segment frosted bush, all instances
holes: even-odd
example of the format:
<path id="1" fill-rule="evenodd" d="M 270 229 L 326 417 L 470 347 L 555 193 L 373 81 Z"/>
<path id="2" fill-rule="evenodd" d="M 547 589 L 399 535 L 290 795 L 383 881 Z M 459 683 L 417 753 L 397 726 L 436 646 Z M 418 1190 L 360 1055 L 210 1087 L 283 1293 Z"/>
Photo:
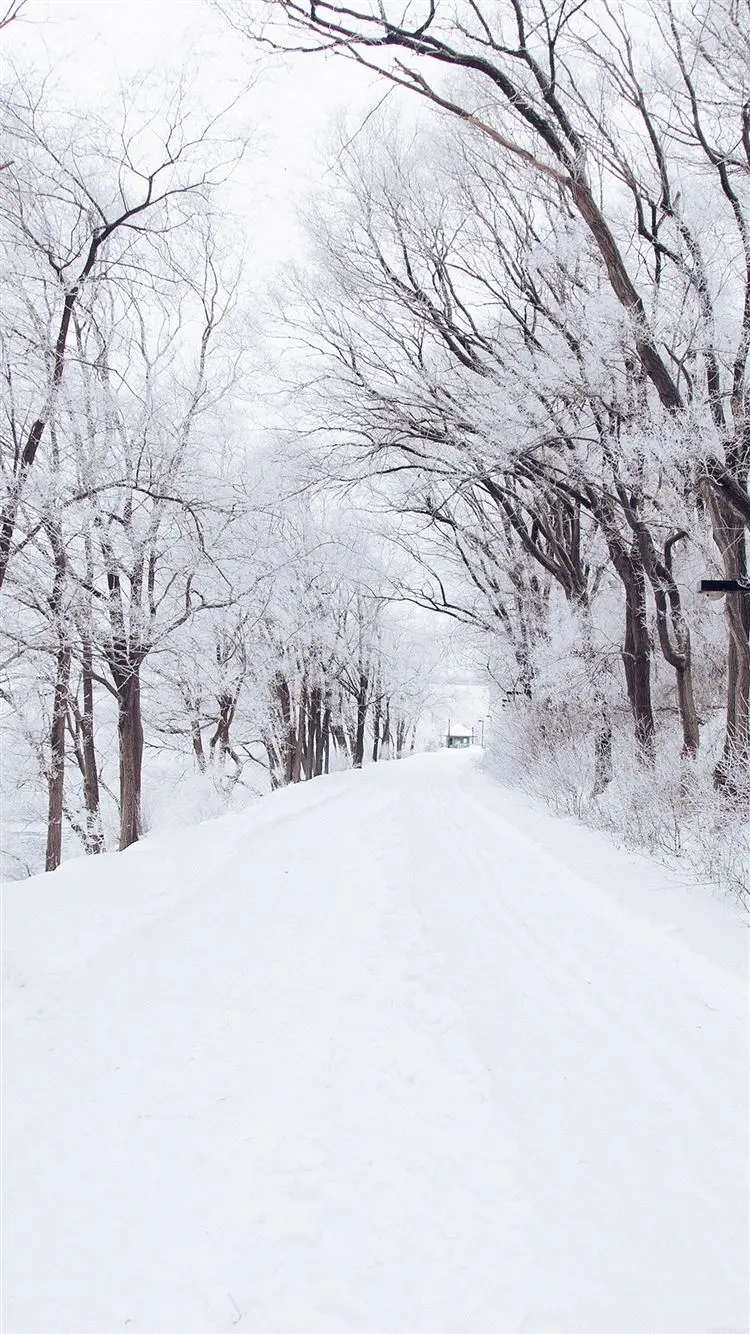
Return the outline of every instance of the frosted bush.
<path id="1" fill-rule="evenodd" d="M 722 892 L 744 898 L 750 890 L 750 821 L 746 802 L 716 791 L 712 779 L 718 750 L 709 729 L 696 761 L 680 759 L 680 731 L 674 722 L 660 726 L 657 735 L 657 755 L 653 765 L 644 764 L 635 754 L 629 719 L 617 719 L 613 729 L 613 778 L 602 795 L 594 797 L 594 755 L 590 718 L 573 704 L 548 702 L 498 706 L 487 758 L 496 774 L 542 800 L 558 813 L 572 816 L 613 836 L 622 846 L 643 850 Z"/>

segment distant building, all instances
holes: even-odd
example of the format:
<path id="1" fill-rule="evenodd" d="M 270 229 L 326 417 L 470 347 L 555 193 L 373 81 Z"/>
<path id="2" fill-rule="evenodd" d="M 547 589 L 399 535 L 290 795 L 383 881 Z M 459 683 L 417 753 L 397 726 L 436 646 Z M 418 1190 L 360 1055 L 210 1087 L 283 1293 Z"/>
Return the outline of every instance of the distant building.
<path id="1" fill-rule="evenodd" d="M 473 743 L 474 737 L 473 730 L 468 729 L 456 724 L 452 724 L 449 720 L 448 727 L 448 731 L 445 740 L 445 746 L 450 749 L 461 748 L 467 748 Z"/>

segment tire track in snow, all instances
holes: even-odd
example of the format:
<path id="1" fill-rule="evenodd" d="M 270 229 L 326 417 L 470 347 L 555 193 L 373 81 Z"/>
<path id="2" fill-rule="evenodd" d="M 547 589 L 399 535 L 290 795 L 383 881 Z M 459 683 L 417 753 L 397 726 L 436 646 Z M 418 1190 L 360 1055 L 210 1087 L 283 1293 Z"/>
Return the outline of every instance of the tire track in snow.
<path id="1" fill-rule="evenodd" d="M 6 1189 L 14 1207 L 7 1334 L 109 1334 L 126 1326 L 130 1334 L 217 1334 L 237 1321 L 256 1334 L 506 1334 L 686 1334 L 743 1322 L 743 1139 L 736 1063 L 743 1033 L 737 985 L 661 931 L 635 919 L 555 862 L 501 814 L 502 790 L 441 755 L 324 781 L 205 830 L 190 892 L 157 921 L 139 922 L 59 985 L 43 1021 L 9 1027 L 21 1071 L 11 1116 L 16 1163 Z M 140 875 L 165 873 L 168 839 L 130 859 Z M 192 853 L 175 840 L 174 874 L 181 874 Z M 707 1003 L 712 1024 L 699 1035 L 696 1018 Z"/>
<path id="2" fill-rule="evenodd" d="M 743 1077 L 747 1032 L 737 981 L 654 933 L 641 957 L 632 921 L 602 893 L 601 910 L 564 869 L 549 886 L 550 859 L 456 782 L 433 783 L 426 803 L 414 796 L 399 816 L 412 829 L 415 851 L 408 882 L 430 937 L 445 966 L 447 988 L 462 1000 L 479 1053 L 495 1078 L 507 1135 L 516 1136 L 531 1195 L 540 1201 L 542 1250 L 561 1259 L 555 1282 L 564 1293 L 568 1271 L 589 1261 L 591 1291 L 603 1275 L 592 1309 L 591 1328 L 702 1330 L 737 1316 L 746 1300 L 747 1213 L 742 1164 L 747 1162 L 746 1088 Z M 713 987 L 717 1014 L 710 1034 L 696 1021 L 702 1005 L 688 994 L 693 986 Z M 568 1221 L 569 1237 L 544 1223 L 555 1213 Z M 587 1227 L 580 1227 L 574 1199 L 591 1216 Z M 607 1255 L 597 1245 L 597 1233 L 612 1240 Z M 644 1287 L 659 1292 L 634 1302 L 633 1293 Z M 703 1312 L 698 1294 L 707 1288 L 711 1294 Z M 613 1225 L 619 1214 L 630 1217 L 630 1235 L 624 1223 Z M 618 1236 L 624 1260 L 614 1252 Z"/>

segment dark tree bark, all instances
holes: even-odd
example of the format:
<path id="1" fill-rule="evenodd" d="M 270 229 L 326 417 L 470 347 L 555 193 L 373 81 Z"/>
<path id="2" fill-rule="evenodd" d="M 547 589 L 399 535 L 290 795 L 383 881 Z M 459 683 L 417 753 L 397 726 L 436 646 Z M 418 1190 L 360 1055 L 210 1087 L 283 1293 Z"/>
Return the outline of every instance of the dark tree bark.
<path id="1" fill-rule="evenodd" d="M 361 770 L 364 760 L 365 732 L 368 707 L 369 676 L 367 672 L 361 671 L 359 676 L 356 703 L 356 728 L 353 752 L 353 767 Z"/>
<path id="2" fill-rule="evenodd" d="M 71 648 L 64 639 L 59 646 L 56 662 L 56 674 L 50 742 L 50 762 L 48 788 L 49 792 L 45 870 L 51 871 L 59 867 L 62 857 L 62 835 L 64 811 L 65 741 L 71 659 Z"/>
<path id="3" fill-rule="evenodd" d="M 201 727 L 200 719 L 197 715 L 193 714 L 190 719 L 191 738 L 193 750 L 197 765 L 200 773 L 205 773 L 207 767 Z"/>
<path id="4" fill-rule="evenodd" d="M 625 590 L 625 632 L 622 655 L 628 697 L 633 717 L 637 754 L 645 763 L 653 763 L 655 756 L 655 727 L 651 696 L 651 641 L 647 625 L 646 576 L 639 546 L 635 537 L 627 545 L 618 526 L 614 502 L 590 488 L 587 493 L 606 540 L 612 562 Z"/>
<path id="5" fill-rule="evenodd" d="M 596 797 L 602 795 L 611 781 L 613 774 L 613 734 L 610 707 L 605 691 L 596 684 L 597 658 L 593 638 L 593 627 L 587 592 L 580 602 L 581 630 L 583 642 L 583 659 L 587 669 L 595 683 L 594 694 L 593 728 L 594 732 L 594 780 L 592 796 Z"/>
<path id="6" fill-rule="evenodd" d="M 330 770 L 330 752 L 331 730 L 331 707 L 327 703 L 323 715 L 321 735 L 322 741 L 322 771 L 327 775 Z"/>
<path id="7" fill-rule="evenodd" d="M 716 787 L 738 796 L 748 792 L 750 766 L 750 594 L 736 593 L 725 596 L 725 612 L 729 633 L 729 646 L 727 662 L 727 704 L 725 740 L 721 757 L 715 769 L 714 779 Z M 715 539 L 723 558 L 726 577 L 748 584 L 746 533 L 727 502 L 708 490 L 707 494 Z"/>
<path id="8" fill-rule="evenodd" d="M 297 741 L 295 728 L 292 719 L 292 703 L 289 683 L 280 671 L 275 677 L 273 687 L 274 703 L 280 719 L 282 743 L 280 747 L 273 746 L 273 751 L 278 756 L 278 786 L 290 784 L 293 780 L 294 762 Z"/>
<path id="9" fill-rule="evenodd" d="M 237 702 L 237 697 L 228 693 L 222 693 L 217 697 L 218 711 L 218 716 L 215 730 L 210 739 L 209 746 L 209 752 L 213 762 L 218 754 L 221 759 L 229 756 L 235 764 L 240 765 L 239 758 L 231 744 L 230 733 L 236 710 Z"/>
<path id="10" fill-rule="evenodd" d="M 664 659 L 675 671 L 679 714 L 683 733 L 682 758 L 695 758 L 700 742 L 700 729 L 693 689 L 691 644 L 689 628 L 684 616 L 680 591 L 673 574 L 672 553 L 676 543 L 685 539 L 688 535 L 683 532 L 674 533 L 665 543 L 663 558 L 658 551 L 652 534 L 641 515 L 637 498 L 629 493 L 619 480 L 616 462 L 611 460 L 616 489 L 623 512 L 633 533 L 638 552 L 654 596 L 658 639 Z"/>
<path id="11" fill-rule="evenodd" d="M 634 720 L 637 752 L 648 764 L 654 760 L 655 732 L 651 695 L 651 644 L 646 621 L 646 587 L 643 572 L 634 561 L 622 566 L 621 575 L 625 588 L 626 601 L 625 614 L 625 636 L 622 653 L 628 695 Z"/>
<path id="12" fill-rule="evenodd" d="M 593 797 L 599 796 L 605 791 L 613 777 L 612 754 L 612 744 L 613 740 L 611 718 L 606 698 L 602 692 L 598 692 L 595 703 L 594 762 L 595 769 L 594 776 Z"/>
<path id="13" fill-rule="evenodd" d="M 390 753 L 391 739 L 390 710 L 390 700 L 386 700 L 385 710 L 383 724 L 381 741 L 382 749 Z"/>
<path id="14" fill-rule="evenodd" d="M 657 633 L 664 658 L 675 671 L 679 714 L 682 728 L 683 738 L 682 757 L 692 760 L 697 754 L 700 742 L 700 726 L 695 702 L 692 675 L 692 658 L 690 634 L 682 612 L 680 592 L 671 574 L 671 564 L 663 566 L 666 577 L 662 578 L 658 568 L 655 573 L 649 570 L 656 607 Z"/>
<path id="15" fill-rule="evenodd" d="M 324 735 L 325 713 L 323 705 L 323 692 L 320 686 L 316 686 L 311 691 L 311 721 L 309 749 L 310 753 L 310 777 L 321 776 L 323 772 L 324 758 Z"/>
<path id="16" fill-rule="evenodd" d="M 344 724 L 339 720 L 330 719 L 330 735 L 336 748 L 340 751 L 342 755 L 351 755 L 351 748 L 349 745 Z"/>
<path id="17" fill-rule="evenodd" d="M 96 855 L 105 851 L 105 842 L 101 819 L 99 780 L 94 727 L 93 656 L 91 640 L 87 635 L 82 647 L 82 709 L 73 693 L 69 697 L 68 727 L 72 738 L 74 752 L 82 779 L 86 817 L 85 829 L 80 830 L 87 855 Z"/>
<path id="18" fill-rule="evenodd" d="M 380 737 L 382 706 L 382 687 L 380 682 L 376 682 L 375 697 L 373 703 L 373 735 L 372 760 L 375 764 L 379 758 Z"/>
<path id="19" fill-rule="evenodd" d="M 272 737 L 267 732 L 263 738 L 263 744 L 267 753 L 271 791 L 278 790 L 283 784 L 283 780 L 284 768 L 281 755 Z"/>
<path id="20" fill-rule="evenodd" d="M 295 712 L 296 726 L 293 730 L 292 740 L 291 771 L 290 782 L 299 783 L 302 771 L 304 738 L 304 733 L 306 721 L 306 689 L 303 684 L 300 702 Z"/>
<path id="21" fill-rule="evenodd" d="M 127 674 L 121 674 L 116 682 L 118 705 L 118 734 L 120 758 L 120 831 L 119 848 L 123 850 L 139 840 L 142 832 L 142 812 L 141 807 L 143 746 L 144 742 L 141 709 L 140 668 L 133 666 Z"/>
<path id="22" fill-rule="evenodd" d="M 55 683 L 50 734 L 50 753 L 48 775 L 48 810 L 45 870 L 50 871 L 59 867 L 62 856 L 62 834 L 64 810 L 65 742 L 71 662 L 71 650 L 69 630 L 64 617 L 64 602 L 67 573 L 67 559 L 61 530 L 57 522 L 49 521 L 45 527 L 52 551 L 55 572 L 49 606 L 57 638 L 57 649 L 55 663 Z"/>
<path id="23" fill-rule="evenodd" d="M 91 641 L 87 639 L 83 645 L 82 669 L 83 709 L 81 716 L 82 747 L 84 762 L 83 780 L 85 805 L 92 852 L 99 853 L 104 851 L 104 839 L 101 822 L 99 781 L 94 728 L 93 653 Z"/>

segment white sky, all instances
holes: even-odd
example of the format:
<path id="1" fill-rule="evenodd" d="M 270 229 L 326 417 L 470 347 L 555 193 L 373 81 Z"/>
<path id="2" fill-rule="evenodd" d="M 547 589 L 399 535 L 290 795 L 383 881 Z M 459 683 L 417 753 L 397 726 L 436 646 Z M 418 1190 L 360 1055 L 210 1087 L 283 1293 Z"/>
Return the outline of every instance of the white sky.
<path id="1" fill-rule="evenodd" d="M 247 212 L 260 269 L 268 269 L 291 255 L 298 240 L 294 208 L 321 173 L 330 119 L 348 111 L 357 125 L 384 94 L 376 77 L 339 59 L 305 56 L 281 58 L 260 53 L 245 39 L 233 32 L 203 0 L 28 0 L 22 16 L 3 33 L 2 51 L 43 73 L 52 66 L 77 104 L 90 105 L 131 76 L 151 71 L 195 71 L 197 92 L 213 102 L 217 95 L 229 97 L 254 78 L 256 82 L 246 101 L 247 124 L 258 146 L 239 176 L 231 206 Z"/>
<path id="2" fill-rule="evenodd" d="M 260 287 L 276 266 L 290 259 L 301 241 L 295 210 L 320 179 L 332 152 L 328 145 L 331 121 L 347 113 L 350 129 L 356 129 L 383 97 L 384 85 L 376 76 L 343 60 L 312 55 L 289 57 L 263 55 L 222 21 L 204 0 L 28 0 L 22 17 L 1 35 L 0 60 L 6 55 L 41 75 L 52 69 L 76 106 L 91 107 L 131 77 L 151 72 L 178 73 L 184 68 L 195 75 L 196 92 L 214 105 L 254 81 L 246 103 L 247 126 L 257 144 L 229 192 L 230 209 L 247 217 L 247 243 L 253 254 L 247 278 Z M 487 695 L 469 673 L 444 684 L 438 709 L 440 730 L 448 714 L 470 725 L 487 710 Z M 431 632 L 442 637 L 449 628 L 429 618 Z"/>

